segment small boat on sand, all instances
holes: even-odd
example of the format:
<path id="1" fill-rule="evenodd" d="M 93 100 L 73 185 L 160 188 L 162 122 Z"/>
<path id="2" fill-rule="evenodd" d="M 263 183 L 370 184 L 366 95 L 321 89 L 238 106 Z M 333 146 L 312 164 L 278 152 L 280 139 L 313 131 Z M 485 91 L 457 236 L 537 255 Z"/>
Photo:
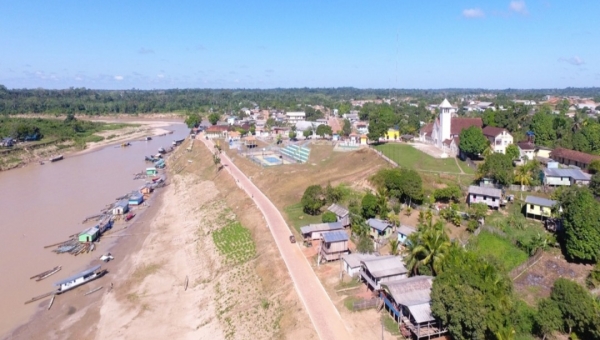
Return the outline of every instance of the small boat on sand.
<path id="1" fill-rule="evenodd" d="M 125 217 L 125 221 L 129 221 L 134 218 L 136 214 L 132 212 L 128 213 Z"/>
<path id="2" fill-rule="evenodd" d="M 54 284 L 59 287 L 56 294 L 60 294 L 101 277 L 108 272 L 105 270 L 98 271 L 102 266 L 98 265 L 74 275 Z"/>
<path id="3" fill-rule="evenodd" d="M 59 161 L 63 159 L 63 155 L 60 155 L 50 158 L 50 162 L 54 162 Z"/>
<path id="4" fill-rule="evenodd" d="M 122 147 L 126 147 L 131 146 L 131 143 L 127 142 L 126 143 L 122 143 L 121 146 Z"/>
<path id="5" fill-rule="evenodd" d="M 152 137 L 148 136 L 144 139 L 147 141 L 153 140 L 152 139 Z"/>

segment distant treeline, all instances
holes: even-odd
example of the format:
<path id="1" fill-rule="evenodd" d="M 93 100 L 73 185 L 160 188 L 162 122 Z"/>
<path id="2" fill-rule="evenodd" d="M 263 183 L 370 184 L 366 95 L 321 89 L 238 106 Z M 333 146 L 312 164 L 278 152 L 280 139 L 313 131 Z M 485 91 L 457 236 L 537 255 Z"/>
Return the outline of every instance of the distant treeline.
<path id="1" fill-rule="evenodd" d="M 332 88 L 258 89 L 181 89 L 159 90 L 94 90 L 82 88 L 72 88 L 60 90 L 32 89 L 8 89 L 0 84 L 0 114 L 40 113 L 45 114 L 77 114 L 96 115 L 122 113 L 133 114 L 169 112 L 207 112 L 212 110 L 221 112 L 237 110 L 243 107 L 251 108 L 257 105 L 263 108 L 274 108 L 288 110 L 300 109 L 305 105 L 323 105 L 330 108 L 336 108 L 351 99 L 370 99 L 411 96 L 417 103 L 438 103 L 444 97 L 455 100 L 462 96 L 469 95 L 473 96 L 489 94 L 496 94 L 503 99 L 541 99 L 545 95 L 564 95 L 600 98 L 600 88 L 580 88 L 525 90 L 445 89 L 428 90 L 412 89 L 378 89 Z"/>

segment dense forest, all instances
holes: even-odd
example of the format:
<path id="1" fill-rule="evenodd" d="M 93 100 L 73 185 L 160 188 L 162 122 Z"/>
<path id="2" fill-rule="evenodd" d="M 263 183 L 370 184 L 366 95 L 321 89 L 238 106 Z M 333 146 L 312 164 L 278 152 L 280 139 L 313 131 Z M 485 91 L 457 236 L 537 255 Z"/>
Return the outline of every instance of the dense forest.
<path id="1" fill-rule="evenodd" d="M 411 97 L 414 103 L 439 103 L 444 96 L 453 101 L 465 96 L 476 98 L 480 96 L 497 95 L 497 101 L 507 101 L 514 98 L 540 100 L 546 95 L 568 95 L 597 98 L 600 102 L 600 88 L 580 88 L 525 90 L 508 89 L 502 90 L 468 89 L 438 89 L 432 90 L 410 89 L 373 89 L 339 88 L 251 89 L 180 89 L 158 90 L 95 90 L 83 88 L 73 88 L 58 90 L 36 89 L 8 89 L 0 84 L 0 114 L 19 114 L 28 113 L 51 114 L 75 114 L 96 115 L 120 113 L 135 114 L 167 112 L 204 112 L 213 111 L 224 112 L 257 105 L 263 108 L 273 108 L 287 110 L 292 110 L 305 105 L 321 105 L 331 108 L 337 108 L 351 99 L 367 99 Z"/>

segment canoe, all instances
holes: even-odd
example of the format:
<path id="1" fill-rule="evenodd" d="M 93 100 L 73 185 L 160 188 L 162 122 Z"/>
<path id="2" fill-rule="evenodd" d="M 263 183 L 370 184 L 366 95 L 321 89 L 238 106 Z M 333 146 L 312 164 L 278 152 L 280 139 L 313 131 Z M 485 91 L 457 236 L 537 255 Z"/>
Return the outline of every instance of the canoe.
<path id="1" fill-rule="evenodd" d="M 42 276 L 40 276 L 35 280 L 39 282 L 40 281 L 47 278 L 52 275 L 55 274 L 63 268 L 60 266 L 58 266 L 58 267 Z"/>
<path id="2" fill-rule="evenodd" d="M 55 162 L 63 159 L 63 155 L 59 155 L 51 158 L 50 159 L 51 162 Z"/>
<path id="3" fill-rule="evenodd" d="M 31 279 L 38 278 L 43 276 L 49 273 L 58 270 L 56 269 L 60 270 L 61 268 L 61 266 L 57 266 L 51 269 L 35 275 L 29 278 Z"/>

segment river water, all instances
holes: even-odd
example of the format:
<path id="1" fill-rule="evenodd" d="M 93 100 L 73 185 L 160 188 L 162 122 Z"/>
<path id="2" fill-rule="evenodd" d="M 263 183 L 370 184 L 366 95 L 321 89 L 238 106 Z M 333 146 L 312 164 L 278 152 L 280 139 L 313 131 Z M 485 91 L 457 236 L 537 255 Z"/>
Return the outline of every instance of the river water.
<path id="1" fill-rule="evenodd" d="M 145 169 L 149 165 L 144 162 L 144 156 L 157 153 L 158 147 L 170 147 L 173 140 L 185 137 L 189 131 L 184 124 L 174 123 L 166 129 L 174 130 L 173 134 L 153 137 L 152 141 L 133 141 L 131 147 L 108 146 L 92 152 L 66 157 L 61 161 L 43 165 L 31 164 L 23 168 L 0 172 L 0 301 L 0 338 L 4 337 L 14 328 L 26 322 L 40 307 L 40 302 L 23 305 L 32 297 L 53 291 L 55 282 L 87 268 L 88 263 L 101 255 L 110 242 L 101 242 L 96 251 L 78 256 L 67 254 L 56 255 L 51 250 L 56 248 L 44 249 L 44 246 L 67 240 L 69 236 L 93 225 L 93 221 L 84 225 L 80 222 L 87 216 L 95 214 L 118 197 L 140 188 L 144 181 L 132 179 L 132 175 Z M 29 280 L 31 276 L 52 268 L 58 265 L 64 266 L 60 272 L 40 282 Z M 44 306 L 48 303 L 47 299 L 41 301 Z"/>

